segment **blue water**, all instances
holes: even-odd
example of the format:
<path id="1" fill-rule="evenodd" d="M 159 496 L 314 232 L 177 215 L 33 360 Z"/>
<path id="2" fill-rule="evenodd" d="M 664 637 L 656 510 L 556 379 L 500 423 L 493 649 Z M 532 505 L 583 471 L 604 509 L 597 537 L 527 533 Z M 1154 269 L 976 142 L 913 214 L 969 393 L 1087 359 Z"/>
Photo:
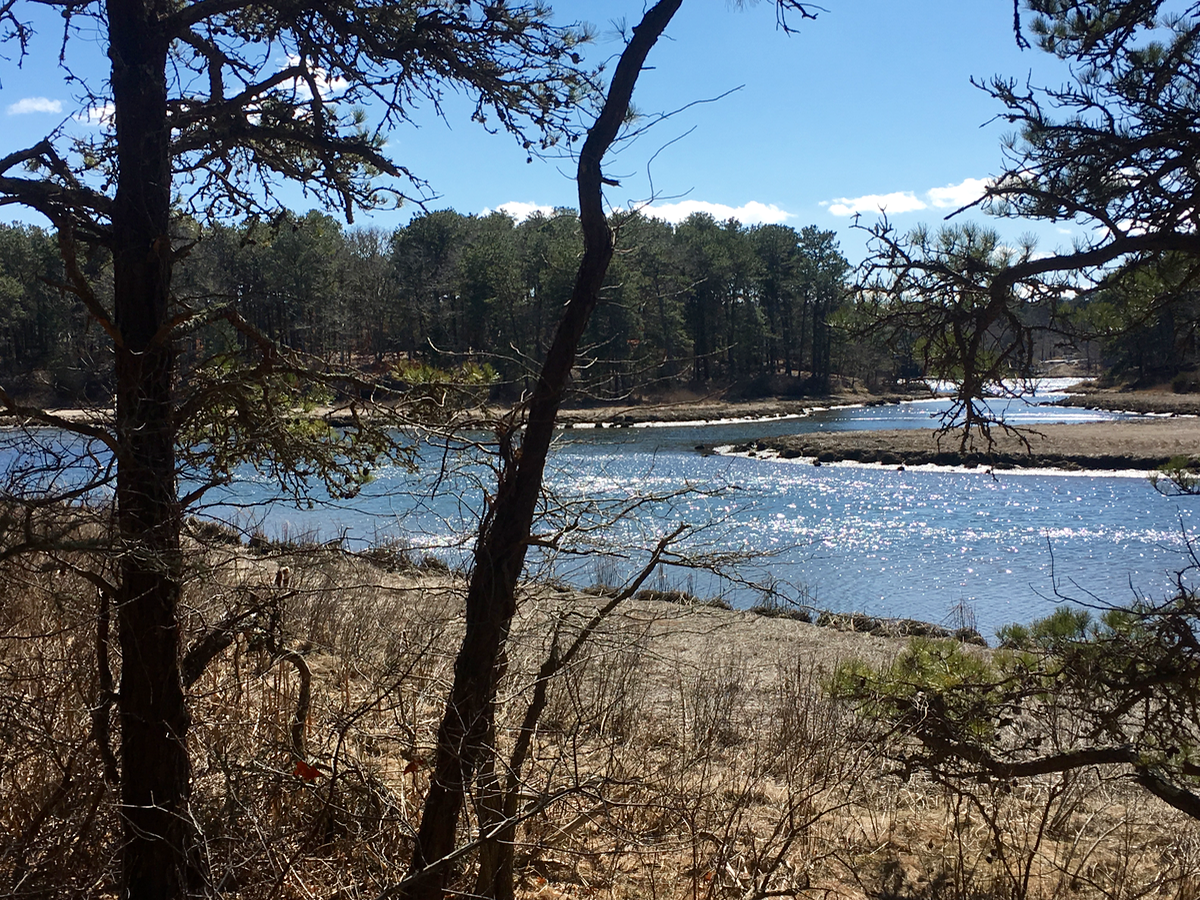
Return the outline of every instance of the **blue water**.
<path id="1" fill-rule="evenodd" d="M 985 636 L 1004 623 L 1044 616 L 1066 599 L 1099 606 L 1166 594 L 1189 562 L 1188 538 L 1197 528 L 1197 499 L 1172 499 L 1157 493 L 1143 476 L 955 472 L 835 465 L 700 454 L 696 445 L 734 444 L 760 437 L 817 430 L 930 427 L 945 401 L 821 411 L 803 418 L 754 423 L 564 430 L 549 465 L 547 498 L 536 530 L 543 538 L 559 534 L 558 549 L 531 551 L 530 570 L 583 585 L 620 578 L 641 568 L 657 538 L 682 523 L 690 527 L 677 553 L 727 569 L 731 579 L 684 566 L 666 565 L 649 582 L 747 605 L 761 600 L 763 585 L 822 608 L 943 621 L 964 601 Z M 210 496 L 205 512 L 278 537 L 344 538 L 352 547 L 387 539 L 458 562 L 467 560 L 476 524 L 494 479 L 474 448 L 430 443 L 419 454 L 419 472 L 387 467 L 351 502 L 319 501 L 310 509 L 272 501 L 269 481 L 247 471 L 223 494 Z M 1119 415 L 1013 403 L 1005 414 L 1011 422 L 1092 421 Z"/>
<path id="2" fill-rule="evenodd" d="M 745 458 L 702 458 L 678 452 L 660 452 L 641 473 L 633 469 L 628 447 L 578 444 L 560 452 L 554 481 L 569 494 L 613 495 L 668 490 L 686 478 L 697 484 L 735 486 L 721 497 L 684 499 L 662 518 L 669 522 L 711 522 L 709 542 L 718 549 L 776 554 L 770 559 L 745 566 L 745 574 L 761 581 L 776 577 L 806 590 L 815 606 L 940 621 L 962 600 L 970 604 L 985 634 L 1008 621 L 1027 621 L 1050 612 L 1061 597 L 1102 604 L 1130 601 L 1135 593 L 1159 595 L 1170 591 L 1175 573 L 1187 565 L 1186 535 L 1192 530 L 1195 501 L 1171 499 L 1155 492 L 1144 477 L 1134 477 L 918 471 L 866 466 L 825 466 Z M 646 542 L 644 521 L 617 528 L 620 540 L 631 546 Z"/>

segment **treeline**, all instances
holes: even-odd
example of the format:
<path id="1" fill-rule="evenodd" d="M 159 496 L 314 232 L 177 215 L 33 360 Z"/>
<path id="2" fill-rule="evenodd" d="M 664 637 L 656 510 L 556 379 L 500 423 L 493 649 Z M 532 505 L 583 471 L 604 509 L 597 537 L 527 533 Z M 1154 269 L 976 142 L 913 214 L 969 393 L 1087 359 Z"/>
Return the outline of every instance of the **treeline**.
<path id="1" fill-rule="evenodd" d="M 519 223 L 502 213 L 474 217 L 447 210 L 421 214 L 393 232 L 372 228 L 344 229 L 337 220 L 318 212 L 265 225 L 180 226 L 194 242 L 177 269 L 173 286 L 177 300 L 193 309 L 227 304 L 264 335 L 335 364 L 386 365 L 398 358 L 443 367 L 467 361 L 492 367 L 501 394 L 517 395 L 548 345 L 575 276 L 581 242 L 575 211 L 537 214 Z M 697 214 L 676 226 L 635 214 L 619 223 L 619 251 L 586 337 L 585 382 L 601 395 L 617 395 L 654 382 L 736 382 L 790 375 L 792 389 L 826 393 L 833 373 L 848 373 L 833 316 L 846 304 L 849 267 L 832 232 L 775 225 L 751 226 Z M 36 373 L 60 394 L 102 399 L 110 379 L 103 338 L 80 301 L 67 290 L 56 242 L 48 232 L 29 226 L 5 225 L 0 227 L 0 364 L 7 382 Z M 192 333 L 183 348 L 185 361 L 231 338 L 215 327 Z M 104 292 L 106 258 L 81 260 Z"/>
<path id="2" fill-rule="evenodd" d="M 489 367 L 497 400 L 516 399 L 542 357 L 574 280 L 581 242 L 574 210 L 535 215 L 519 223 L 502 213 L 474 217 L 447 210 L 418 215 L 396 231 L 346 227 L 319 211 L 267 225 L 179 226 L 191 248 L 176 270 L 173 287 L 179 302 L 194 310 L 229 306 L 263 335 L 334 365 L 373 368 L 380 373 L 399 360 L 445 369 L 466 363 Z M 827 393 L 835 376 L 858 380 L 873 389 L 924 376 L 926 350 L 962 298 L 950 297 L 941 305 L 922 299 L 920 316 L 885 319 L 869 302 L 854 300 L 850 269 L 833 232 L 779 225 L 746 226 L 697 213 L 676 226 L 643 215 L 624 216 L 603 299 L 588 328 L 581 368 L 581 386 L 603 399 L 654 386 L 736 384 L 745 394 Z M 108 400 L 112 379 L 111 348 L 81 300 L 68 290 L 56 239 L 43 228 L 0 224 L 0 373 L 5 389 L 58 402 Z M 1148 380 L 1187 376 L 1198 355 L 1193 301 L 1162 304 L 1144 272 L 1093 295 L 1066 318 L 1031 305 L 1021 311 L 1027 326 L 1042 330 L 1032 360 L 1080 353 L 1088 340 L 1099 341 L 1101 365 Z M 184 367 L 247 337 L 220 323 L 184 332 L 181 350 Z M 109 307 L 110 260 L 101 250 L 80 261 L 103 307 Z"/>

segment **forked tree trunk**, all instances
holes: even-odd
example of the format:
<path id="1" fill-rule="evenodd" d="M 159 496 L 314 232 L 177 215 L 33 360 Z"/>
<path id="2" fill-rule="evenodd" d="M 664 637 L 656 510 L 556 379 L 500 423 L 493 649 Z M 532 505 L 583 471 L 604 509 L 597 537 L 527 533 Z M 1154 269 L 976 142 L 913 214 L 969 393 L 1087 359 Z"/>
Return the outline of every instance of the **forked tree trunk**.
<path id="1" fill-rule="evenodd" d="M 406 895 L 414 900 L 441 900 L 464 798 L 485 752 L 493 724 L 497 687 L 504 668 L 504 651 L 516 604 L 516 587 L 521 574 L 557 413 L 573 366 L 578 344 L 599 296 L 613 252 L 613 239 L 603 207 L 601 162 L 626 116 L 634 87 L 649 52 L 683 1 L 661 0 L 644 15 L 616 67 L 604 107 L 591 129 L 580 153 L 577 180 L 585 248 L 571 296 L 560 321 L 532 396 L 520 448 L 505 459 L 493 505 L 481 524 L 466 603 L 466 634 L 456 659 L 454 680 L 440 727 L 431 786 L 424 805 Z"/>
<path id="2" fill-rule="evenodd" d="M 186 741 L 190 722 L 179 672 L 180 519 L 175 480 L 176 461 L 171 396 L 174 361 L 167 316 L 171 261 L 169 234 L 171 175 L 166 80 L 167 44 L 158 23 L 172 7 L 157 0 L 109 0 L 107 6 L 118 151 L 118 183 L 112 212 L 115 322 L 120 338 L 116 351 L 116 403 L 118 528 L 122 547 L 117 615 L 122 664 L 119 699 L 124 896 L 136 900 L 165 900 L 184 896 L 190 890 L 190 772 Z"/>

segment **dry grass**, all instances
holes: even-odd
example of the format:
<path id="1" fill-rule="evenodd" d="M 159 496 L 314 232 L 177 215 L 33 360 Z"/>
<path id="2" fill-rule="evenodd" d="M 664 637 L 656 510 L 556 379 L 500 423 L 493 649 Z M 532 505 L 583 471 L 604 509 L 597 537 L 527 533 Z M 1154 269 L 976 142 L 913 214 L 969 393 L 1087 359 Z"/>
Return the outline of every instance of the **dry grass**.
<path id="1" fill-rule="evenodd" d="M 888 430 L 857 432 L 821 432 L 772 438 L 756 443 L 754 453 L 831 462 L 841 460 L 911 466 L 923 464 L 1080 469 L 1152 470 L 1179 457 L 1193 458 L 1200 443 L 1200 419 L 1184 418 L 1041 425 L 1011 433 L 994 432 L 992 445 L 977 436 L 969 453 L 959 452 L 960 430 L 942 434 L 935 429 Z"/>
<path id="2" fill-rule="evenodd" d="M 587 648 L 554 682 L 524 774 L 517 854 L 521 894 L 526 897 L 691 898 L 792 896 L 878 898 L 1163 897 L 1190 900 L 1200 897 L 1200 830 L 1114 775 L 1089 772 L 1019 784 L 942 785 L 894 774 L 877 740 L 821 689 L 826 675 L 847 654 L 886 660 L 901 642 L 720 609 L 630 600 L 604 623 Z M 196 551 L 185 593 L 186 646 L 238 612 L 256 609 L 245 628 L 192 686 L 193 811 L 210 880 L 223 897 L 373 897 L 404 874 L 460 629 L 461 583 L 448 573 L 407 567 L 392 557 L 361 560 L 331 550 L 211 544 Z M 100 556 L 37 556 L 1 564 L 0 648 L 0 896 L 113 897 L 119 848 L 114 795 L 94 733 L 103 696 L 96 655 L 99 603 L 95 586 L 79 570 L 102 567 Z M 568 641 L 600 602 L 595 596 L 548 589 L 529 592 L 514 632 L 498 714 L 497 759 L 506 760 L 553 635 Z M 312 675 L 312 703 L 302 737 L 310 773 L 297 769 L 292 728 L 304 669 Z M 469 856 L 455 880 L 465 890 L 472 884 Z M 274 586 L 281 565 L 290 568 L 289 584 Z M 472 819 L 463 825 L 462 842 L 473 839 Z"/>

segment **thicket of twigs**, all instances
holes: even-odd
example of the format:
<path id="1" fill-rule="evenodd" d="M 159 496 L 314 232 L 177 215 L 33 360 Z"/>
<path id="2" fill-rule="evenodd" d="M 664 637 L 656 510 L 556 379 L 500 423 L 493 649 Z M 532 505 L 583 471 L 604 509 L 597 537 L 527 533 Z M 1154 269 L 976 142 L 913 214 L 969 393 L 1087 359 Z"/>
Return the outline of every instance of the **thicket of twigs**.
<path id="1" fill-rule="evenodd" d="M 529 897 L 867 897 L 871 898 L 1200 897 L 1200 831 L 1116 776 L 1095 772 L 1013 784 L 938 784 L 893 774 L 879 743 L 848 711 L 828 699 L 823 685 L 845 648 L 833 634 L 797 621 L 635 599 L 617 608 L 553 682 L 534 734 L 521 791 L 516 852 L 520 891 Z M 459 631 L 460 581 L 436 565 L 415 564 L 395 548 L 355 557 L 330 548 L 243 544 L 212 529 L 190 551 L 184 646 L 192 703 L 193 815 L 211 888 L 217 895 L 242 898 L 378 898 L 405 873 Z M 110 747 L 119 740 L 107 693 L 121 676 L 106 603 L 94 576 L 105 572 L 105 552 L 84 549 L 16 555 L 0 564 L 0 893 L 6 897 L 101 897 L 115 894 L 120 831 Z M 548 586 L 528 593 L 513 644 L 498 719 L 496 775 L 501 778 L 551 643 L 566 646 L 601 600 Z M 478 806 L 463 834 L 455 884 L 466 895 L 473 893 Z M 99 531 L 66 533 L 82 546 Z M 234 639 L 218 649 L 211 639 L 222 630 Z M 862 652 L 887 653 L 877 639 Z"/>

